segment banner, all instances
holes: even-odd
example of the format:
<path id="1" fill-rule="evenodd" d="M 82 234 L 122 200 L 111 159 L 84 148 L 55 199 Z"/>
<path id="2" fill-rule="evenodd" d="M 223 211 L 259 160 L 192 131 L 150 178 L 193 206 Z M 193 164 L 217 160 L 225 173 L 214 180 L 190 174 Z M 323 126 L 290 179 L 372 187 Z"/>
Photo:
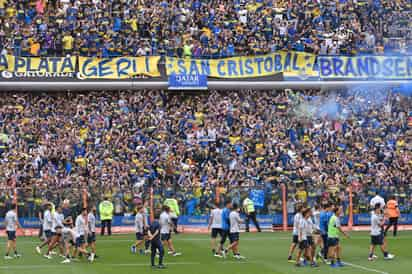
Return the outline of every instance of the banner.
<path id="1" fill-rule="evenodd" d="M 370 79 L 390 79 L 394 80 L 407 79 L 412 79 L 412 56 L 363 56 L 355 57 L 333 56 L 320 56 L 318 59 L 320 73 L 320 77 L 324 79 L 341 78 Z"/>
<path id="2" fill-rule="evenodd" d="M 209 215 L 195 216 L 188 216 L 183 215 L 179 217 L 178 224 L 180 225 L 198 227 L 207 227 L 209 220 Z M 274 225 L 282 226 L 283 218 L 282 214 L 274 214 L 272 215 L 257 215 L 257 219 L 262 227 L 268 227 Z M 134 225 L 135 216 L 129 215 L 131 216 L 114 216 L 112 222 L 112 226 L 119 227 L 133 227 Z M 23 228 L 40 228 L 41 223 L 38 218 L 19 218 L 19 222 Z M 370 221 L 371 217 L 367 212 L 362 214 L 354 214 L 353 217 L 354 225 L 370 225 Z M 401 214 L 401 216 L 398 223 L 402 225 L 412 225 L 412 214 Z M 342 225 L 347 225 L 348 221 L 348 216 L 344 216 L 340 218 Z M 291 226 L 293 225 L 293 214 L 288 214 L 288 225 Z M 5 229 L 4 218 L 0 218 L 0 229 Z M 100 227 L 101 223 L 99 219 L 96 219 L 96 226 Z M 245 221 L 245 217 L 242 213 L 241 218 Z"/>
<path id="3" fill-rule="evenodd" d="M 282 51 L 271 54 L 258 56 L 247 56 L 218 59 L 202 59 L 176 58 L 170 57 L 166 58 L 166 69 L 167 75 L 175 74 L 194 75 L 206 75 L 217 78 L 248 78 L 268 76 L 280 73 L 284 73 L 288 76 L 316 76 L 319 74 L 313 70 L 316 56 L 308 53 L 294 52 L 287 52 Z"/>
<path id="4" fill-rule="evenodd" d="M 42 77 L 46 78 L 67 77 L 73 77 L 76 71 L 76 61 L 77 57 L 17 57 L 10 55 L 0 55 L 0 74 L 2 78 L 19 78 Z"/>
<path id="5" fill-rule="evenodd" d="M 258 208 L 263 208 L 264 206 L 264 191 L 262 190 L 256 190 L 254 189 L 250 191 L 249 197 L 253 202 L 255 207 Z"/>
<path id="6" fill-rule="evenodd" d="M 207 82 L 207 76 L 205 75 L 179 75 L 173 74 L 169 76 L 169 80 L 168 82 L 169 86 L 168 89 L 171 90 L 207 90 L 208 87 Z"/>
<path id="7" fill-rule="evenodd" d="M 144 77 L 155 77 L 177 75 L 203 75 L 224 80 L 229 79 L 250 79 L 268 77 L 274 77 L 282 73 L 286 77 L 304 80 L 311 78 L 328 80 L 335 79 L 347 79 L 362 80 L 369 79 L 392 80 L 412 80 L 412 56 L 358 56 L 354 57 L 342 56 L 317 56 L 309 53 L 280 51 L 271 54 L 254 56 L 243 56 L 219 59 L 198 59 L 166 57 L 166 64 L 160 63 L 160 56 L 104 58 L 86 57 L 18 57 L 10 55 L 0 55 L 0 80 L 19 80 L 23 78 L 27 80 L 66 79 L 70 80 L 75 77 L 80 80 L 87 79 L 96 80 L 103 79 L 113 79 L 117 80 Z M 165 65 L 166 71 L 163 71 Z"/>
<path id="8" fill-rule="evenodd" d="M 123 57 L 106 59 L 83 57 L 79 57 L 79 70 L 78 77 L 82 79 L 125 79 L 143 75 L 154 77 L 160 77 L 160 72 L 157 67 L 160 57 L 158 56 L 149 56 L 145 57 Z"/>

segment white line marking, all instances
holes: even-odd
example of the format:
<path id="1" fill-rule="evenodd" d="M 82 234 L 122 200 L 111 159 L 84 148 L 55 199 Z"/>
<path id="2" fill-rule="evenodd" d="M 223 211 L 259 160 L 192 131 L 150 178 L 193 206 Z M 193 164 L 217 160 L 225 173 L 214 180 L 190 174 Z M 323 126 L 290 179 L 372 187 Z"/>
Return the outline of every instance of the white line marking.
<path id="1" fill-rule="evenodd" d="M 267 236 L 263 237 L 241 237 L 241 241 L 247 241 L 268 240 L 292 240 L 292 236 L 288 237 L 283 236 L 279 237 L 275 233 L 270 237 Z M 130 239 L 126 239 L 125 237 L 117 237 L 115 236 L 111 238 L 99 238 L 96 240 L 100 243 L 124 242 L 132 242 L 135 240 L 130 237 Z M 17 244 L 23 245 L 32 244 L 34 245 L 40 243 L 40 241 L 35 241 L 27 239 L 22 237 L 18 237 Z M 198 238 L 182 238 L 179 236 L 177 236 L 176 240 L 185 242 L 188 241 L 210 241 L 210 237 Z M 363 240 L 370 239 L 370 236 L 355 236 L 351 239 Z M 409 236 L 402 236 L 398 238 L 391 238 L 391 240 L 399 240 L 412 239 L 412 237 L 408 235 Z M 0 242 L 5 242 L 0 239 Z M 132 236 L 134 234 L 128 234 Z"/>
<path id="2" fill-rule="evenodd" d="M 371 272 L 383 274 L 390 274 L 387 272 L 381 271 L 379 270 L 366 267 L 359 265 L 354 264 L 347 262 L 342 262 L 346 265 L 348 265 L 354 268 L 356 268 Z"/>

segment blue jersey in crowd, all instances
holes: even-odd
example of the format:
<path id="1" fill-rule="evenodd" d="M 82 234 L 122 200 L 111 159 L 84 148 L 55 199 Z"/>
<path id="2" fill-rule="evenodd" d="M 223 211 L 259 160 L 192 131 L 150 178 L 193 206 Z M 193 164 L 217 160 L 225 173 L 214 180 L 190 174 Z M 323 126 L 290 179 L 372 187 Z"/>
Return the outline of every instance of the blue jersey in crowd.
<path id="1" fill-rule="evenodd" d="M 230 213 L 230 209 L 229 209 L 225 207 L 222 211 L 222 230 L 227 231 L 229 231 L 230 227 L 230 222 L 229 217 Z"/>
<path id="2" fill-rule="evenodd" d="M 332 215 L 332 212 L 326 211 L 322 211 L 320 214 L 320 231 L 322 235 L 326 235 L 327 234 L 329 221 Z"/>

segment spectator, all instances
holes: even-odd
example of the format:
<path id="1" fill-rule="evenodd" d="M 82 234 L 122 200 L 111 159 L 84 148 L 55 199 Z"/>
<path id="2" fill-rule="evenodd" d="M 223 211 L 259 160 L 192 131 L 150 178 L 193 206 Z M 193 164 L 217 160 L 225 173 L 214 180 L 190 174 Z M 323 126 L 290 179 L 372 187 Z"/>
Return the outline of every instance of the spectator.
<path id="1" fill-rule="evenodd" d="M 259 1 L 230 1 L 216 0 L 210 1 L 188 0 L 183 3 L 176 1 L 144 1 L 138 0 L 118 1 L 72 1 L 66 0 L 46 1 L 42 0 L 32 1 L 0 0 L 0 34 L 1 39 L 9 54 L 26 55 L 32 54 L 28 41 L 38 41 L 41 49 L 49 49 L 41 52 L 42 56 L 61 55 L 60 45 L 63 45 L 64 54 L 75 54 L 111 57 L 122 55 L 138 56 L 143 55 L 193 56 L 203 58 L 213 58 L 240 55 L 264 54 L 276 50 L 293 50 L 325 54 L 394 53 L 406 53 L 411 50 L 411 6 L 409 0 L 389 1 L 304 1 L 300 0 L 286 1 L 263 0 Z M 50 36 L 53 40 L 50 46 Z"/>
<path id="2" fill-rule="evenodd" d="M 253 190 L 264 189 L 264 206 L 258 213 L 283 212 L 281 184 L 286 184 L 287 208 L 291 214 L 297 201 L 306 201 L 310 205 L 332 199 L 348 207 L 349 186 L 353 191 L 354 209 L 359 213 L 368 213 L 369 203 L 376 193 L 382 193 L 383 198 L 396 195 L 401 213 L 410 213 L 412 200 L 411 169 L 411 156 L 412 98 L 393 93 L 390 89 L 376 87 L 371 89 L 356 89 L 325 93 L 318 91 L 270 91 L 216 92 L 186 96 L 171 95 L 162 91 L 63 93 L 37 95 L 30 93 L 4 93 L 0 100 L 0 161 L 3 167 L 0 171 L 0 210 L 13 201 L 13 179 L 17 184 L 21 216 L 37 216 L 43 202 L 50 201 L 59 206 L 66 198 L 71 201 L 69 207 L 74 215 L 83 207 L 82 190 L 87 188 L 89 204 L 97 206 L 104 196 L 117 203 L 113 206 L 119 216 L 132 214 L 137 203 L 148 203 L 152 187 L 154 207 L 160 208 L 167 197 L 174 197 L 182 214 L 206 214 L 214 202 L 234 201 L 238 203 Z"/>

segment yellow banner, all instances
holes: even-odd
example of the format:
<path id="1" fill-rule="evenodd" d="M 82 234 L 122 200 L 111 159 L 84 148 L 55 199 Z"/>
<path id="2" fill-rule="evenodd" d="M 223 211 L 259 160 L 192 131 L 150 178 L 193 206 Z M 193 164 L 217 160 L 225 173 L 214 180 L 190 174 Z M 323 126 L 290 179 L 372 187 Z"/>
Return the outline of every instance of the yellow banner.
<path id="1" fill-rule="evenodd" d="M 86 79 L 123 79 L 132 78 L 136 76 L 143 75 L 154 77 L 161 76 L 157 66 L 160 56 L 151 56 L 149 57 L 124 57 L 105 59 L 83 57 L 79 57 L 79 77 Z"/>
<path id="2" fill-rule="evenodd" d="M 219 59 L 203 59 L 177 58 L 169 57 L 166 61 L 166 70 L 168 75 L 175 74 L 193 75 L 198 74 L 208 75 L 209 77 L 224 78 L 249 78 L 276 75 L 278 73 L 284 73 L 285 76 L 316 76 L 319 74 L 313 70 L 316 55 L 298 52 L 285 52 L 281 51 L 272 54 L 257 56 L 248 56 Z"/>
<path id="3" fill-rule="evenodd" d="M 320 56 L 318 59 L 320 74 L 321 78 L 353 78 L 362 79 L 366 78 L 373 79 L 412 79 L 412 56 L 360 56 L 356 57 L 334 56 Z"/>
<path id="4" fill-rule="evenodd" d="M 76 68 L 76 57 L 47 57 L 43 58 L 39 57 L 17 57 L 10 55 L 0 55 L 0 71 L 18 72 L 21 73 L 28 72 L 51 73 L 66 73 L 75 72 Z"/>

